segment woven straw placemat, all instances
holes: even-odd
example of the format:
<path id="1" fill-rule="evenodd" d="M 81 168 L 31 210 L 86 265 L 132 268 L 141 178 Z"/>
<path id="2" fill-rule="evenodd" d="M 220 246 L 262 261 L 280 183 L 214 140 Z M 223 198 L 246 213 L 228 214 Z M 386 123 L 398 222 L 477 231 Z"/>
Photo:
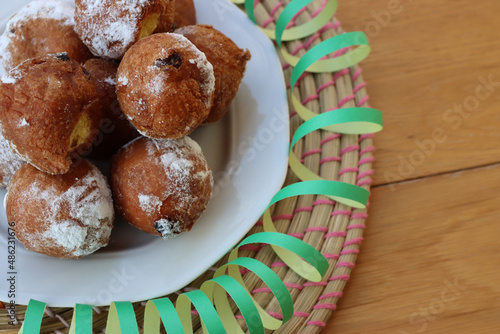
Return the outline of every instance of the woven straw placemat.
<path id="1" fill-rule="evenodd" d="M 325 196 L 305 195 L 282 200 L 272 208 L 273 220 L 278 231 L 300 239 L 315 247 L 327 258 L 330 266 L 322 282 L 308 282 L 289 269 L 276 255 L 269 245 L 240 247 L 240 256 L 252 257 L 268 265 L 285 283 L 294 301 L 294 317 L 273 333 L 319 333 L 328 321 L 349 278 L 361 244 L 367 213 L 366 209 L 355 209 L 333 201 Z M 327 180 L 335 180 L 357 185 L 369 190 L 371 182 L 373 155 L 372 135 L 342 135 L 322 130 L 318 130 L 309 134 L 294 146 L 294 152 L 309 169 Z M 294 93 L 305 106 L 316 113 L 337 108 L 356 107 L 368 107 L 368 98 L 360 67 L 354 66 L 335 73 L 305 74 L 299 80 Z M 334 18 L 317 33 L 305 39 L 283 43 L 283 47 L 291 54 L 301 56 L 308 50 L 322 41 L 342 33 L 340 22 Z M 273 316 L 280 318 L 280 307 L 268 288 L 252 272 L 246 272 L 244 278 L 255 299 Z M 72 308 L 47 308 L 42 325 L 42 333 L 67 333 L 73 312 Z M 284 8 L 291 0 L 262 0 L 254 7 L 257 24 L 267 28 L 274 28 L 274 24 Z M 294 24 L 300 24 L 308 21 L 320 12 L 327 0 L 312 1 L 294 20 Z M 177 294 L 199 288 L 201 284 L 212 277 L 215 268 L 228 262 L 226 256 L 182 291 L 167 297 L 175 300 Z M 107 309 L 94 307 L 94 332 L 100 332 L 106 327 Z M 7 322 L 11 320 L 3 308 L 0 312 L 0 333 L 18 332 Z M 303 122 L 290 106 L 290 128 L 292 135 Z M 143 318 L 145 302 L 133 304 L 140 325 Z M 285 79 L 289 84 L 292 68 L 282 60 Z M 16 314 L 18 321 L 23 321 L 26 306 L 17 306 Z M 290 170 L 284 185 L 300 181 Z M 248 235 L 263 231 L 262 222 L 257 222 Z M 193 319 L 198 333 L 202 333 L 197 315 L 193 312 Z"/>

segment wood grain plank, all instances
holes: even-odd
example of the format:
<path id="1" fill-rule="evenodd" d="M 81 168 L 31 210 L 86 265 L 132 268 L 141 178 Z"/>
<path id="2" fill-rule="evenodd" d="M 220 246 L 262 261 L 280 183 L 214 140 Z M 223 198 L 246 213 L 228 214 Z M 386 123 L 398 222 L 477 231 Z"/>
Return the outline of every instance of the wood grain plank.
<path id="1" fill-rule="evenodd" d="M 373 189 L 371 210 L 363 244 L 356 266 L 336 312 L 323 332 L 348 334 L 369 333 L 395 333 L 399 334 L 430 333 L 500 333 L 500 244 L 497 239 L 500 234 L 499 194 L 500 190 L 500 163 L 493 166 L 406 182 L 397 185 L 395 191 L 389 186 L 381 186 Z"/>
<path id="2" fill-rule="evenodd" d="M 362 64 L 372 105 L 384 112 L 385 130 L 376 136 L 375 143 L 377 147 L 374 184 L 383 184 L 498 162 L 500 158 L 500 84 L 500 21 L 497 16 L 500 11 L 500 2 L 493 0 L 473 1 L 459 0 L 358 0 L 339 2 L 338 16 L 346 31 L 360 30 L 368 34 L 373 52 Z M 496 84 L 489 91 L 483 88 L 482 78 L 490 77 Z M 476 98 L 476 89 L 480 97 Z"/>

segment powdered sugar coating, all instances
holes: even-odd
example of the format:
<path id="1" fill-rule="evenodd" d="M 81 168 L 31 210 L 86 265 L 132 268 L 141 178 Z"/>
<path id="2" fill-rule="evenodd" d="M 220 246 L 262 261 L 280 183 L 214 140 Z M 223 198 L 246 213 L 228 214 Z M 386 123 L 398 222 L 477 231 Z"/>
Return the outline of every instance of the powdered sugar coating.
<path id="1" fill-rule="evenodd" d="M 11 150 L 7 141 L 3 136 L 0 130 L 0 188 L 6 188 L 10 183 L 14 174 L 18 171 L 25 162 L 20 158 Z"/>
<path id="2" fill-rule="evenodd" d="M 157 139 L 176 139 L 181 138 L 189 134 L 203 122 L 209 114 L 213 100 L 215 88 L 215 79 L 213 66 L 199 49 L 184 36 L 173 33 L 161 33 L 144 38 L 133 46 L 125 55 L 118 69 L 117 86 L 117 93 L 121 108 L 128 119 L 144 136 Z"/>
<path id="3" fill-rule="evenodd" d="M 105 178 L 96 167 L 85 161 L 83 167 L 85 171 L 82 177 L 76 177 L 68 188 L 62 192 L 60 177 L 54 177 L 53 181 L 48 183 L 45 177 L 30 177 L 30 184 L 15 188 L 15 195 L 12 195 L 11 188 L 7 194 L 7 212 L 19 227 L 24 226 L 18 236 L 25 246 L 29 249 L 41 252 L 48 249 L 58 249 L 58 253 L 67 258 L 76 258 L 90 254 L 107 245 L 111 233 L 114 216 L 114 211 L 110 188 Z M 43 217 L 30 218 L 26 215 L 24 219 L 37 219 L 36 227 L 27 228 L 30 223 L 22 220 L 16 213 L 9 212 L 9 205 L 16 205 L 10 201 L 10 196 L 16 196 L 11 201 L 23 203 L 32 203 L 25 209 L 28 211 L 33 209 L 32 205 L 43 212 Z"/>
<path id="4" fill-rule="evenodd" d="M 55 20 L 60 22 L 60 24 L 68 26 L 74 26 L 74 8 L 66 2 L 55 0 L 37 0 L 28 4 L 11 17 L 7 24 L 4 32 L 0 37 L 0 58 L 5 67 L 8 68 L 12 58 L 10 46 L 16 35 L 15 31 L 18 24 L 23 23 L 32 19 L 38 19 L 38 18 Z"/>
<path id="5" fill-rule="evenodd" d="M 211 172 L 207 168 L 201 173 L 193 173 L 194 169 L 194 164 L 190 155 L 194 154 L 196 158 L 206 163 L 205 158 L 199 146 L 195 141 L 188 137 L 185 137 L 179 140 L 152 140 L 147 143 L 147 148 L 150 159 L 155 159 L 157 164 L 162 165 L 169 181 L 167 187 L 159 200 L 163 202 L 170 196 L 175 196 L 178 200 L 176 206 L 176 210 L 186 210 L 192 202 L 197 201 L 193 195 L 191 189 L 191 179 L 195 179 L 202 180 L 208 173 L 213 183 Z"/>
<path id="6" fill-rule="evenodd" d="M 89 48 L 95 56 L 113 59 L 120 59 L 126 51 L 133 43 L 137 41 L 141 28 L 141 22 L 144 18 L 145 14 L 149 7 L 153 6 L 160 1 L 146 0 L 122 0 L 118 1 L 108 0 L 77 0 L 75 13 L 76 19 L 76 31 L 82 40 Z"/>
<path id="7" fill-rule="evenodd" d="M 207 60 L 206 55 L 190 42 L 187 38 L 182 35 L 174 33 L 169 34 L 176 39 L 182 45 L 187 48 L 190 48 L 193 52 L 195 57 L 188 60 L 191 64 L 195 64 L 202 73 L 203 80 L 200 85 L 204 96 L 212 96 L 215 89 L 215 79 L 213 65 Z M 212 98 L 204 100 L 204 102 L 208 109 L 210 108 L 212 103 Z"/>
<path id="8" fill-rule="evenodd" d="M 192 226 L 204 211 L 209 201 L 213 184 L 213 177 L 199 145 L 188 136 L 178 140 L 155 140 L 142 137 L 124 146 L 114 159 L 112 170 L 112 183 L 117 209 L 126 221 L 146 232 L 166 238 L 170 238 L 182 232 L 190 230 Z"/>
<path id="9" fill-rule="evenodd" d="M 139 196 L 138 196 L 141 209 L 145 211 L 146 213 L 150 214 L 157 210 L 161 209 L 162 202 L 159 197 L 152 195 L 139 194 Z"/>

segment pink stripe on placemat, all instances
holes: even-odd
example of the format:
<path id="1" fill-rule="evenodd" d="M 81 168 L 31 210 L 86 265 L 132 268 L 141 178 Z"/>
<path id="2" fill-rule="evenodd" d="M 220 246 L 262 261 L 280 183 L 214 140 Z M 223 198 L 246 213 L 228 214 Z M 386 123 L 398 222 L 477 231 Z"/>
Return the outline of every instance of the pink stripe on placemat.
<path id="1" fill-rule="evenodd" d="M 370 176 L 374 174 L 374 170 L 372 169 L 369 170 L 361 173 L 357 176 L 357 180 L 359 180 L 367 176 Z"/>
<path id="2" fill-rule="evenodd" d="M 375 137 L 374 136 L 374 134 L 372 133 L 368 134 L 364 134 L 359 137 L 359 142 L 361 142 L 365 140 L 366 139 Z"/>
<path id="3" fill-rule="evenodd" d="M 339 215 L 343 215 L 349 217 L 350 217 L 351 213 L 351 211 L 343 210 L 336 210 L 338 211 L 333 211 L 331 214 L 331 216 Z"/>
<path id="4" fill-rule="evenodd" d="M 366 225 L 364 224 L 354 224 L 349 226 L 348 225 L 347 230 L 358 229 L 365 229 Z"/>
<path id="5" fill-rule="evenodd" d="M 319 99 L 319 95 L 315 94 L 309 96 L 300 103 L 303 105 L 304 105 L 309 102 L 313 100 L 315 100 Z"/>
<path id="6" fill-rule="evenodd" d="M 373 157 L 362 158 L 358 163 L 358 166 L 360 166 L 364 164 L 374 162 L 375 160 L 375 158 Z"/>
<path id="7" fill-rule="evenodd" d="M 253 290 L 252 291 L 251 293 L 253 294 L 267 292 L 265 293 L 271 292 L 271 289 L 266 287 L 262 287 L 264 288 L 257 288 Z"/>
<path id="8" fill-rule="evenodd" d="M 284 282 L 284 285 L 289 288 L 294 288 L 300 290 L 304 289 L 303 288 L 303 286 L 298 284 L 292 283 L 290 283 Z"/>
<path id="9" fill-rule="evenodd" d="M 322 304 L 316 304 L 313 308 L 314 310 L 319 309 L 325 309 L 336 310 L 336 304 L 326 303 Z"/>
<path id="10" fill-rule="evenodd" d="M 340 252 L 340 255 L 346 255 L 359 254 L 359 250 L 357 249 L 345 249 Z"/>
<path id="11" fill-rule="evenodd" d="M 363 239 L 363 237 L 358 237 L 360 238 L 355 238 L 345 242 L 343 246 L 344 247 L 346 247 L 350 245 L 358 244 L 358 245 L 362 243 Z"/>
<path id="12" fill-rule="evenodd" d="M 353 82 L 354 81 L 358 79 L 358 78 L 362 73 L 362 69 L 360 68 L 359 67 L 353 75 L 352 78 Z"/>
<path id="13" fill-rule="evenodd" d="M 313 211 L 313 207 L 300 207 L 302 208 L 298 208 L 294 210 L 294 215 L 295 213 L 304 212 L 311 212 Z"/>
<path id="14" fill-rule="evenodd" d="M 291 236 L 299 239 L 303 239 L 304 238 L 304 234 L 302 233 L 289 233 L 287 234 Z"/>
<path id="15" fill-rule="evenodd" d="M 313 13 L 311 15 L 312 18 L 316 17 L 320 13 L 321 13 L 326 6 L 326 5 L 328 2 L 328 0 L 324 0 L 320 8 Z"/>
<path id="16" fill-rule="evenodd" d="M 310 315 L 310 313 L 302 312 L 297 312 L 299 311 L 295 312 L 294 311 L 293 315 L 299 317 L 308 318 Z"/>
<path id="17" fill-rule="evenodd" d="M 360 147 L 359 145 L 351 145 L 347 147 L 342 150 L 341 149 L 340 155 L 342 156 L 347 153 L 355 151 L 357 151 L 361 148 Z"/>
<path id="18" fill-rule="evenodd" d="M 336 291 L 334 292 L 333 292 L 321 295 L 318 299 L 318 300 L 322 300 L 328 298 L 341 298 L 343 294 L 344 293 L 340 291 Z"/>
<path id="19" fill-rule="evenodd" d="M 314 150 L 310 150 L 302 154 L 302 159 L 313 154 L 321 153 L 323 151 L 320 149 L 312 149 Z"/>
<path id="20" fill-rule="evenodd" d="M 266 26 L 275 21 L 274 16 L 274 15 L 278 9 L 279 9 L 283 6 L 283 2 L 278 2 L 272 9 L 270 12 L 270 16 L 262 25 L 263 28 L 268 27 Z M 258 3 L 254 3 L 254 7 L 256 4 Z"/>
<path id="21" fill-rule="evenodd" d="M 268 314 L 275 318 L 279 319 L 283 319 L 283 318 L 282 314 L 270 311 L 267 311 Z"/>
<path id="22" fill-rule="evenodd" d="M 346 261 L 342 261 L 338 263 L 337 263 L 336 267 L 343 267 L 352 268 L 350 269 L 354 268 L 355 264 L 352 262 Z"/>
<path id="23" fill-rule="evenodd" d="M 332 140 L 340 138 L 342 136 L 339 134 L 333 134 L 329 136 L 324 139 L 320 142 L 320 146 L 322 146 L 326 143 Z"/>
<path id="24" fill-rule="evenodd" d="M 367 85 L 366 82 L 363 82 L 353 88 L 353 92 L 356 93 Z"/>
<path id="25" fill-rule="evenodd" d="M 323 199 L 322 200 L 318 200 L 313 203 L 313 206 L 320 205 L 335 205 L 335 201 L 331 200 Z"/>
<path id="26" fill-rule="evenodd" d="M 327 259 L 332 259 L 337 260 L 339 259 L 339 255 L 338 254 L 328 253 L 324 253 L 323 256 Z"/>
<path id="27" fill-rule="evenodd" d="M 326 282 L 307 282 L 302 285 L 305 287 L 316 286 L 320 286 L 325 287 L 329 284 Z"/>
<path id="28" fill-rule="evenodd" d="M 358 172 L 359 172 L 359 168 L 355 167 L 348 167 L 343 169 L 338 172 L 338 176 L 340 176 L 347 173 Z"/>
<path id="29" fill-rule="evenodd" d="M 361 156 L 366 153 L 370 152 L 374 152 L 375 151 L 375 147 L 374 146 L 370 146 L 368 147 L 367 147 L 361 150 L 360 155 Z"/>
<path id="30" fill-rule="evenodd" d="M 316 94 L 320 94 L 320 92 L 328 87 L 333 86 L 334 86 L 336 82 L 332 80 L 332 81 L 327 82 L 323 84 L 318 87 L 316 92 L 318 93 Z"/>
<path id="31" fill-rule="evenodd" d="M 359 212 L 361 213 L 353 213 L 351 217 L 353 218 L 351 219 L 367 219 L 368 217 L 369 216 L 365 213 Z"/>
<path id="32" fill-rule="evenodd" d="M 284 214 L 280 215 L 277 215 L 273 217 L 272 218 L 273 221 L 278 220 L 289 220 L 293 219 L 293 215 L 291 214 Z"/>
<path id="33" fill-rule="evenodd" d="M 331 232 L 326 234 L 324 238 L 327 239 L 327 238 L 336 237 L 346 237 L 347 233 L 344 231 L 338 231 L 334 232 Z"/>
<path id="34" fill-rule="evenodd" d="M 270 268 L 277 267 L 286 267 L 287 265 L 283 262 L 278 261 L 273 263 L 270 266 Z"/>
<path id="35" fill-rule="evenodd" d="M 356 184 L 356 185 L 360 187 L 366 185 L 371 185 L 373 181 L 371 179 L 367 179 L 362 181 L 361 181 Z"/>
<path id="36" fill-rule="evenodd" d="M 359 108 L 360 107 L 366 103 L 368 102 L 369 98 L 369 96 L 368 95 L 364 96 L 358 103 Z"/>
<path id="37" fill-rule="evenodd" d="M 318 87 L 316 92 L 318 94 L 323 90 L 330 86 L 332 86 L 336 85 L 336 81 L 341 77 L 349 74 L 349 70 L 347 69 L 345 69 L 338 72 L 333 76 L 332 80 L 323 84 Z"/>
<path id="38" fill-rule="evenodd" d="M 320 160 L 320 165 L 321 165 L 328 162 L 340 162 L 342 158 L 334 156 L 332 157 L 327 157 Z"/>
<path id="39" fill-rule="evenodd" d="M 309 326 L 313 326 L 324 327 L 326 326 L 326 323 L 321 321 L 314 320 L 312 321 L 307 322 L 308 327 Z"/>
<path id="40" fill-rule="evenodd" d="M 341 77 L 349 74 L 349 70 L 347 69 L 343 69 L 345 70 L 341 70 L 334 74 L 333 79 L 333 81 L 335 81 L 339 79 Z"/>

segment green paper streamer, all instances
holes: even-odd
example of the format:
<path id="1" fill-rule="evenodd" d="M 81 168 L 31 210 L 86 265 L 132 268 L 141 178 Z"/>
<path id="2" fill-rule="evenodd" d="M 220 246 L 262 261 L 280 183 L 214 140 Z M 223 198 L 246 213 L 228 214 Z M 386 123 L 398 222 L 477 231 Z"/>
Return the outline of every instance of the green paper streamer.
<path id="1" fill-rule="evenodd" d="M 285 8 L 278 19 L 275 30 L 268 29 L 264 29 L 265 34 L 272 39 L 275 39 L 279 48 L 281 48 L 281 41 L 288 41 L 300 39 L 311 35 L 315 33 L 332 19 L 336 12 L 338 4 L 336 0 L 331 0 L 327 2 L 325 8 L 316 16 L 304 24 L 286 29 L 287 25 L 293 20 L 293 17 L 309 4 L 316 0 L 292 0 Z"/>
<path id="2" fill-rule="evenodd" d="M 362 134 L 375 133 L 381 131 L 383 127 L 382 113 L 378 110 L 370 108 L 364 108 L 359 107 L 355 108 L 346 108 L 333 110 L 320 114 L 315 114 L 315 117 L 302 124 L 296 131 L 293 137 L 290 146 L 290 151 L 295 144 L 309 133 L 322 129 L 338 133 L 349 134 Z"/>
<path id="3" fill-rule="evenodd" d="M 74 310 L 70 328 L 69 333 L 72 334 L 81 334 L 92 333 L 92 329 L 93 321 L 92 323 L 93 315 L 92 305 L 76 304 Z"/>
<path id="4" fill-rule="evenodd" d="M 291 87 L 294 87 L 299 77 L 306 71 L 316 73 L 335 72 L 353 66 L 357 64 L 367 57 L 371 50 L 365 34 L 361 32 L 350 32 L 335 36 L 322 42 L 311 49 L 301 58 L 284 54 L 286 61 L 295 67 L 291 77 Z M 321 58 L 341 49 L 347 48 L 358 45 L 357 49 L 348 51 L 345 55 L 322 60 Z"/>
<path id="5" fill-rule="evenodd" d="M 234 278 L 230 276 L 225 275 L 218 276 L 204 283 L 201 287 L 201 291 L 203 291 L 215 305 L 222 322 L 227 333 L 243 334 L 244 332 L 238 323 L 232 311 L 227 294 L 230 295 L 240 310 L 248 328 L 249 334 L 264 334 L 264 326 L 258 310 L 252 299 L 245 288 Z"/>
<path id="6" fill-rule="evenodd" d="M 304 166 L 292 152 L 292 148 L 301 138 L 318 129 L 347 134 L 375 133 L 382 129 L 382 116 L 380 111 L 369 108 L 345 108 L 329 111 L 318 115 L 305 107 L 293 94 L 293 89 L 300 76 L 306 72 L 321 73 L 332 72 L 347 68 L 360 62 L 369 54 L 370 48 L 365 34 L 358 32 L 346 33 L 326 40 L 311 49 L 301 58 L 289 54 L 285 49 L 281 49 L 282 41 L 296 40 L 314 34 L 334 16 L 337 8 L 337 0 L 330 0 L 317 16 L 304 24 L 286 29 L 293 17 L 314 0 L 293 0 L 284 9 L 277 21 L 276 30 L 262 29 L 267 36 L 276 40 L 286 62 L 294 67 L 291 79 L 292 103 L 300 117 L 307 121 L 298 128 L 292 139 L 289 160 L 291 168 L 303 182 L 293 184 L 282 189 L 274 196 L 264 214 L 264 232 L 251 235 L 242 241 L 230 254 L 228 263 L 220 267 L 214 274 L 214 278 L 204 283 L 200 289 L 179 295 L 175 306 L 167 297 L 146 302 L 144 319 L 144 334 L 160 334 L 160 323 L 164 324 L 167 334 L 192 334 L 191 305 L 198 311 L 204 333 L 214 334 L 231 333 L 243 333 L 231 309 L 227 295 L 230 295 L 240 310 L 251 334 L 264 333 L 264 329 L 276 330 L 293 316 L 293 300 L 282 280 L 266 265 L 254 258 L 238 257 L 238 247 L 254 243 L 270 245 L 280 258 L 299 275 L 312 281 L 319 281 L 328 269 L 328 262 L 315 248 L 295 238 L 277 232 L 271 218 L 269 207 L 279 201 L 293 196 L 308 195 L 324 195 L 346 205 L 358 208 L 365 208 L 370 193 L 361 187 L 341 182 L 324 180 Z M 240 266 L 248 269 L 260 278 L 269 288 L 281 307 L 283 319 L 277 319 L 269 315 L 262 306 L 257 303 L 246 286 L 240 271 Z M 130 302 L 114 302 L 110 306 L 106 328 L 106 334 L 122 333 L 139 334 L 134 308 Z M 46 304 L 35 300 L 30 300 L 23 325 L 18 333 L 39 333 Z M 92 306 L 76 304 L 70 329 L 71 334 L 92 333 Z M 255 22 L 254 0 L 231 0 L 237 4 L 243 4 L 250 19 Z M 356 47 L 340 57 L 326 59 L 322 58 L 341 49 Z"/>
<path id="7" fill-rule="evenodd" d="M 28 307 L 25 314 L 25 320 L 18 333 L 21 334 L 36 334 L 40 333 L 41 325 L 46 305 L 45 303 L 35 300 L 31 299 L 28 304 Z"/>
<path id="8" fill-rule="evenodd" d="M 221 320 L 209 298 L 201 290 L 195 290 L 179 295 L 176 302 L 176 310 L 181 320 L 184 331 L 187 334 L 192 334 L 193 332 L 191 314 L 191 305 L 193 305 L 199 314 L 201 320 L 204 333 L 211 334 L 226 334 L 225 330 Z"/>
<path id="9" fill-rule="evenodd" d="M 135 313 L 133 306 L 130 302 L 125 302 L 112 302 L 109 310 L 106 328 L 106 334 L 139 334 Z"/>
<path id="10" fill-rule="evenodd" d="M 323 180 L 320 176 L 310 170 L 303 164 L 300 161 L 292 151 L 294 145 L 302 138 L 308 134 L 319 129 L 327 129 L 338 133 L 353 134 L 362 134 L 379 132 L 382 128 L 382 113 L 376 109 L 366 108 L 345 108 L 333 110 L 322 114 L 317 115 L 301 125 L 295 133 L 292 139 L 289 151 L 289 166 L 299 179 L 304 181 L 319 180 Z M 335 200 L 336 198 L 329 196 Z"/>
<path id="11" fill-rule="evenodd" d="M 233 251 L 229 257 L 229 262 L 221 267 L 215 272 L 214 277 L 223 276 L 227 268 L 228 274 L 236 280 L 246 291 L 257 308 L 265 328 L 270 330 L 274 330 L 280 327 L 293 316 L 293 301 L 289 292 L 282 280 L 267 266 L 261 262 L 255 259 L 246 257 L 240 258 L 237 257 L 237 252 Z M 276 298 L 280 306 L 283 316 L 282 320 L 274 318 L 265 311 L 257 302 L 253 297 L 247 287 L 240 272 L 239 267 L 243 267 L 251 271 L 261 279 L 268 287 Z"/>
<path id="12" fill-rule="evenodd" d="M 144 334 L 156 334 L 160 333 L 160 320 L 161 320 L 167 333 L 167 334 L 174 333 L 184 333 L 181 321 L 172 302 L 167 298 L 163 298 L 161 299 L 151 300 L 147 302 L 145 309 L 144 324 Z"/>

